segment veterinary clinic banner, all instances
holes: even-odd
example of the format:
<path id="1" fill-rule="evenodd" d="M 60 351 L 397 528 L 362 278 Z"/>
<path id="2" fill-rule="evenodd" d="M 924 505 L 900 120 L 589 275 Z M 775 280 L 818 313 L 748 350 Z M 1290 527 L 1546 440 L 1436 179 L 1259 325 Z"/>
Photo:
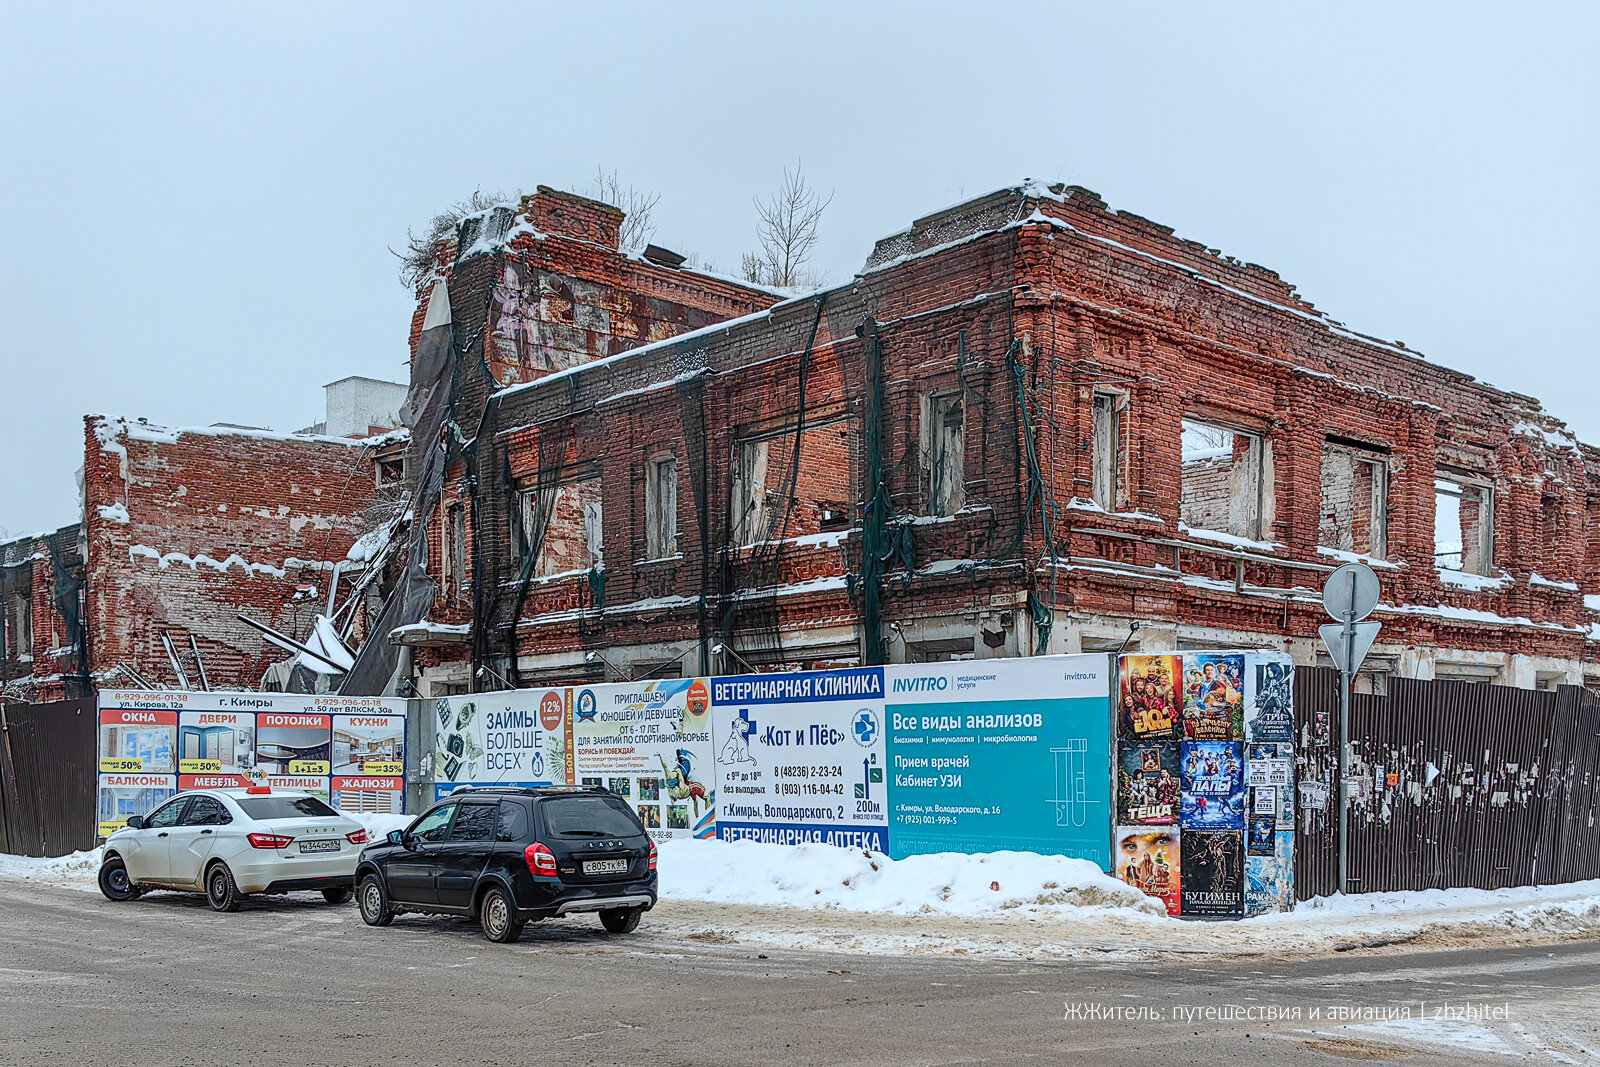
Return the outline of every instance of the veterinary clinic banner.
<path id="1" fill-rule="evenodd" d="M 887 666 L 890 853 L 895 858 L 924 853 L 1017 850 L 1078 857 L 1112 870 L 1111 679 L 1106 656 L 1082 655 Z"/>
<path id="2" fill-rule="evenodd" d="M 723 840 L 749 839 L 779 843 L 815 842 L 889 852 L 884 737 L 884 668 L 873 667 L 826 671 L 752 675 L 710 680 L 712 733 L 717 770 L 715 834 Z"/>
<path id="3" fill-rule="evenodd" d="M 178 791 L 263 786 L 307 791 L 346 811 L 404 811 L 406 700 L 302 694 L 102 690 L 98 697 L 99 737 L 98 745 L 97 834 L 103 838 L 127 823 L 129 815 L 144 815 Z M 379 759 L 351 761 L 349 746 Z M 372 738 L 372 748 L 363 750 L 363 738 Z"/>
<path id="4" fill-rule="evenodd" d="M 508 785 L 525 786 L 572 782 L 571 750 L 571 688 L 535 688 L 436 698 L 430 702 L 435 716 L 435 743 L 431 764 L 436 797 L 442 797 L 460 786 Z"/>
<path id="5" fill-rule="evenodd" d="M 574 689 L 572 728 L 573 782 L 605 787 L 633 806 L 653 839 L 716 836 L 716 766 L 711 736 L 710 683 L 706 678 L 692 678 L 588 686 Z"/>

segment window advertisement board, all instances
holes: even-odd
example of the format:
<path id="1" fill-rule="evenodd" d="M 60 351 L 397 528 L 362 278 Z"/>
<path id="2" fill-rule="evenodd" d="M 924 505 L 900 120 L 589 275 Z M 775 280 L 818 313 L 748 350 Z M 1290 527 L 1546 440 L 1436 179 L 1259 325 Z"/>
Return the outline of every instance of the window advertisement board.
<path id="1" fill-rule="evenodd" d="M 1112 870 L 1113 801 L 1112 782 L 1112 677 L 1107 656 L 1084 655 L 893 666 L 886 668 L 891 819 L 889 848 L 893 857 L 938 852 L 1029 851 L 1087 859 Z"/>
<path id="2" fill-rule="evenodd" d="M 715 837 L 716 767 L 711 739 L 710 684 L 708 679 L 690 678 L 575 687 L 572 720 L 573 782 L 610 788 L 634 807 L 652 838 Z"/>
<path id="3" fill-rule="evenodd" d="M 779 843 L 824 843 L 889 852 L 884 715 L 884 667 L 757 675 L 711 679 L 712 738 L 718 777 L 715 831 L 724 840 L 750 839 Z"/>
<path id="4" fill-rule="evenodd" d="M 99 696 L 99 766 L 97 832 L 103 838 L 125 824 L 129 815 L 145 815 L 166 798 L 181 790 L 236 788 L 258 785 L 307 791 L 348 810 L 404 811 L 406 700 L 276 693 L 102 690 Z M 358 720 L 384 721 L 383 735 L 394 739 L 386 750 L 395 756 L 383 766 L 388 809 L 369 801 L 349 784 L 337 785 L 335 724 Z"/>
<path id="5" fill-rule="evenodd" d="M 435 748 L 431 758 L 436 797 L 441 797 L 462 786 L 507 785 L 541 785 L 570 782 L 571 688 L 535 688 L 445 697 L 430 701 L 435 719 Z"/>

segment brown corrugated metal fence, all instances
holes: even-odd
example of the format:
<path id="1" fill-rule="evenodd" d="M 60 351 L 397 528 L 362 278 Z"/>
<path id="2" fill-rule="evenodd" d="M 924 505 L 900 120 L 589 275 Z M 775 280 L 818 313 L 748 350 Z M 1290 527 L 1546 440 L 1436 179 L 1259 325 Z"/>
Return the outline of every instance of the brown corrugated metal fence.
<path id="1" fill-rule="evenodd" d="M 89 699 L 34 704 L 0 704 L 0 852 L 37 856 L 55 856 L 93 847 L 97 758 L 96 735 L 96 701 Z"/>
<path id="2" fill-rule="evenodd" d="M 1600 877 L 1600 848 L 1595 827 L 1600 815 L 1600 699 L 1574 686 L 1551 692 L 1459 682 L 1424 682 L 1392 678 L 1387 696 L 1356 694 L 1351 703 L 1352 777 L 1360 784 L 1350 803 L 1350 890 L 1368 892 L 1457 887 L 1495 888 Z M 1337 889 L 1337 756 L 1338 674 L 1329 668 L 1299 668 L 1296 681 L 1297 767 L 1302 787 L 1296 858 L 1297 895 L 1303 899 Z M 1319 812 L 1311 802 L 1318 784 L 1329 790 L 1326 806 Z"/>

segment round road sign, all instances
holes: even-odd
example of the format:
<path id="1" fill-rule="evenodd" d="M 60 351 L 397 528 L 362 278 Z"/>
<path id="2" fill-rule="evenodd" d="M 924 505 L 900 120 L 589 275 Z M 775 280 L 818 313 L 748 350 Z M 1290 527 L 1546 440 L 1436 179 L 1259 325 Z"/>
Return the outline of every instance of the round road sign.
<path id="1" fill-rule="evenodd" d="M 1360 620 L 1366 618 L 1376 606 L 1380 593 L 1379 580 L 1371 568 L 1361 563 L 1347 563 L 1329 574 L 1323 590 L 1323 603 L 1329 616 L 1340 622 Z"/>

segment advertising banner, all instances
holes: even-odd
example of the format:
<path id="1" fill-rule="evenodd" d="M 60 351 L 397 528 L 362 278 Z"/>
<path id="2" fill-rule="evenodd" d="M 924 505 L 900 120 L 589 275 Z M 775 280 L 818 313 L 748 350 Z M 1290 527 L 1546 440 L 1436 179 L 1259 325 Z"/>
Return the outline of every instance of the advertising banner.
<path id="1" fill-rule="evenodd" d="M 715 835 L 724 840 L 750 839 L 780 843 L 818 842 L 889 852 L 884 739 L 884 669 L 875 667 L 812 672 L 739 676 L 711 680 L 712 739 L 718 772 Z"/>
<path id="2" fill-rule="evenodd" d="M 568 765 L 571 689 L 549 688 L 491 692 L 439 698 L 433 703 L 437 729 L 432 768 L 438 797 L 462 785 L 539 785 L 568 782 Z"/>
<path id="3" fill-rule="evenodd" d="M 405 700 L 364 697 L 236 692 L 102 690 L 99 695 L 99 787 L 97 831 L 102 838 L 126 823 L 128 815 L 145 814 L 180 790 L 234 788 L 262 784 L 276 788 L 305 790 L 348 810 L 404 811 L 404 770 Z M 355 759 L 335 742 L 335 723 L 346 725 L 345 745 L 362 745 L 356 734 L 370 735 L 374 748 Z M 377 780 L 357 782 L 347 772 L 359 766 Z M 359 720 L 372 724 L 358 729 L 351 725 Z M 376 759 L 379 750 L 395 758 Z"/>
<path id="4" fill-rule="evenodd" d="M 1172 741 L 1141 743 L 1124 742 L 1121 746 L 1118 773 L 1118 822 L 1123 825 L 1173 825 L 1178 822 L 1180 793 L 1180 743 Z"/>
<path id="5" fill-rule="evenodd" d="M 716 836 L 716 766 L 711 736 L 710 687 L 706 679 L 694 678 L 589 686 L 575 690 L 572 731 L 573 771 L 576 783 L 608 787 L 636 808 L 642 822 L 654 839 Z"/>
<path id="6" fill-rule="evenodd" d="M 1177 655 L 1130 655 L 1119 660 L 1119 720 L 1121 737 L 1127 740 L 1178 740 L 1182 734 L 1183 688 L 1182 658 Z"/>
<path id="7" fill-rule="evenodd" d="M 1242 833 L 1235 831 L 1199 830 L 1184 829 L 1181 834 L 1182 907 L 1181 914 L 1187 917 L 1238 917 L 1243 914 L 1244 896 Z"/>
<path id="8" fill-rule="evenodd" d="M 890 850 L 893 857 L 936 852 L 1030 851 L 1088 859 L 1111 871 L 1110 841 L 1113 827 L 1112 777 L 1108 772 L 1112 746 L 1111 680 L 1108 657 L 1088 655 L 887 666 L 891 815 Z"/>
<path id="9" fill-rule="evenodd" d="M 1286 655 L 1257 653 L 1246 656 L 1244 728 L 1244 739 L 1253 742 L 1274 742 L 1289 743 L 1293 741 L 1293 687 L 1294 669 L 1292 661 Z"/>
<path id="10" fill-rule="evenodd" d="M 1243 740 L 1245 654 L 1241 652 L 1188 652 L 1182 658 L 1184 680 L 1183 737 L 1192 741 L 1230 741 Z"/>
<path id="11" fill-rule="evenodd" d="M 332 730 L 332 805 L 342 810 L 394 813 L 402 812 L 405 781 L 405 716 L 365 713 L 334 715 Z"/>
<path id="12" fill-rule="evenodd" d="M 1175 826 L 1164 829 L 1144 826 L 1118 828 L 1115 855 L 1115 875 L 1123 881 L 1163 901 L 1169 915 L 1179 915 L 1181 911 L 1180 831 Z"/>
<path id="13" fill-rule="evenodd" d="M 1209 830 L 1242 830 L 1244 826 L 1244 808 L 1243 747 L 1239 742 L 1183 741 L 1180 750 L 1181 778 L 1181 824 L 1184 829 Z"/>

